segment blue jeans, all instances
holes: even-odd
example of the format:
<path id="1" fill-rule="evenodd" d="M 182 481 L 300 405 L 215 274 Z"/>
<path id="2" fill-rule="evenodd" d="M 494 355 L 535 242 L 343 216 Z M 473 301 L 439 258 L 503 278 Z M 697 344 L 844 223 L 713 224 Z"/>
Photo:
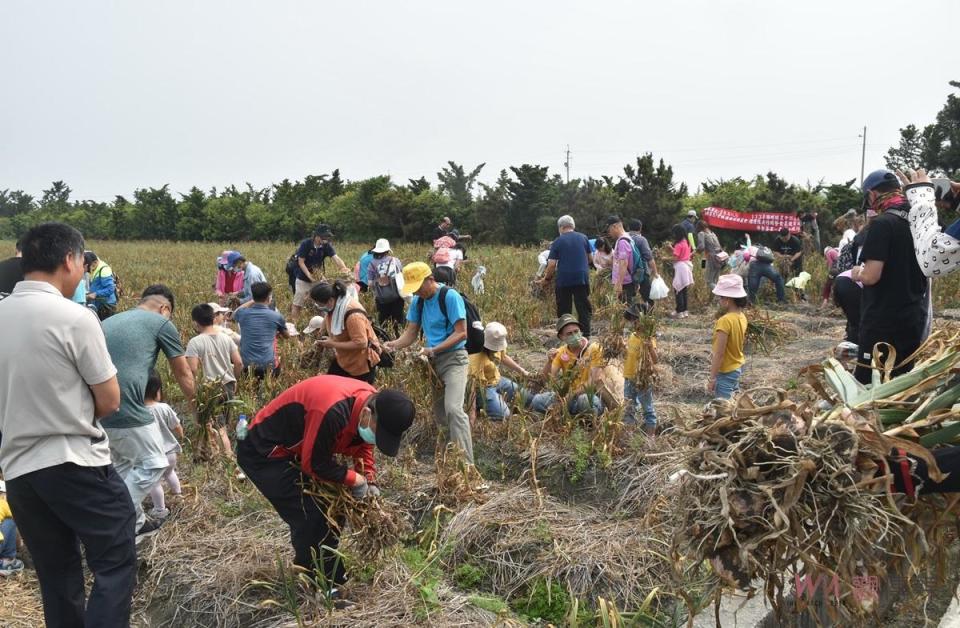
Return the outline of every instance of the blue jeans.
<path id="1" fill-rule="evenodd" d="M 732 371 L 724 373 L 718 373 L 716 380 L 715 391 L 715 398 L 726 399 L 730 399 L 735 391 L 739 390 L 739 382 L 742 370 L 741 367 Z"/>
<path id="2" fill-rule="evenodd" d="M 0 544 L 0 559 L 11 559 L 16 557 L 16 545 L 17 531 L 15 523 L 12 518 L 5 518 L 0 523 L 0 533 L 3 537 L 3 541 Z"/>
<path id="3" fill-rule="evenodd" d="M 589 396 L 584 393 L 577 396 L 570 400 L 567 407 L 570 414 L 574 415 L 591 413 L 599 415 L 603 409 L 602 402 L 597 394 Z M 536 394 L 531 401 L 530 407 L 535 412 L 542 414 L 546 412 L 558 399 L 557 394 L 552 391 Z"/>
<path id="4" fill-rule="evenodd" d="M 762 283 L 762 279 L 766 278 L 774 284 L 778 302 L 782 303 L 785 302 L 785 284 L 783 278 L 776 270 L 771 263 L 766 263 L 754 261 L 749 265 L 748 278 L 748 295 L 751 303 L 755 303 L 757 294 Z"/>
<path id="5" fill-rule="evenodd" d="M 624 424 L 636 424 L 636 408 L 641 407 L 643 412 L 645 426 L 655 427 L 657 424 L 657 418 L 653 404 L 653 391 L 651 386 L 644 389 L 639 389 L 634 381 L 630 380 L 624 380 L 624 391 L 625 409 L 623 417 Z"/>
<path id="6" fill-rule="evenodd" d="M 485 388 L 482 400 L 478 400 L 488 417 L 492 419 L 502 419 L 510 416 L 509 404 L 514 401 L 515 397 L 519 394 L 521 404 L 525 406 L 530 404 L 529 392 L 507 377 L 501 377 L 497 385 Z"/>

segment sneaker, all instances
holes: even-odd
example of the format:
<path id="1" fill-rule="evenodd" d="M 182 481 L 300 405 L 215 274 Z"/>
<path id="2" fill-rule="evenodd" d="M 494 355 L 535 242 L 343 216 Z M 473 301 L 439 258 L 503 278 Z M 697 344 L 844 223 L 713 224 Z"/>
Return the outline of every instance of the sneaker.
<path id="1" fill-rule="evenodd" d="M 162 521 L 147 519 L 137 532 L 135 542 L 139 543 L 144 539 L 154 535 L 157 533 L 162 524 Z"/>
<path id="2" fill-rule="evenodd" d="M 238 469 L 235 474 L 235 478 L 238 480 L 242 481 L 246 479 L 246 476 L 242 470 Z"/>
<path id="3" fill-rule="evenodd" d="M 166 508 L 160 509 L 154 508 L 147 512 L 148 517 L 154 519 L 158 519 L 162 520 L 167 518 L 170 514 L 170 510 Z"/>
<path id="4" fill-rule="evenodd" d="M 14 559 L 4 560 L 0 561 L 0 576 L 6 577 L 18 574 L 20 572 L 24 569 L 24 563 L 20 560 L 15 558 Z"/>

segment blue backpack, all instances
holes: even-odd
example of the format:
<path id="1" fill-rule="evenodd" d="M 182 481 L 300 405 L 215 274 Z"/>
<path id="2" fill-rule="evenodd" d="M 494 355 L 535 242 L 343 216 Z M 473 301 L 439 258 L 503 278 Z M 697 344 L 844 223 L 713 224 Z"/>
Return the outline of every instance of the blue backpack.
<path id="1" fill-rule="evenodd" d="M 632 251 L 632 272 L 631 277 L 634 285 L 639 286 L 649 275 L 646 261 L 644 260 L 636 243 L 628 233 L 619 239 L 626 239 L 631 243 Z"/>

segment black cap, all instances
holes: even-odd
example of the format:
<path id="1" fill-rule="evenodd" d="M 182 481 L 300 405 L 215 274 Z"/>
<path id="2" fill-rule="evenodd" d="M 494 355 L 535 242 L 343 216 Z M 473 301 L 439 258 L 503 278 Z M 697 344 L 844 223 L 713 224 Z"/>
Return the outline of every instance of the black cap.
<path id="1" fill-rule="evenodd" d="M 415 418 L 416 410 L 413 401 L 404 393 L 393 389 L 384 389 L 377 393 L 373 404 L 376 414 L 376 446 L 384 454 L 393 457 L 398 455 L 402 434 L 410 428 Z"/>
<path id="2" fill-rule="evenodd" d="M 782 236 L 786 236 L 790 234 L 789 228 L 785 227 L 781 227 L 779 231 L 779 235 Z"/>
<path id="3" fill-rule="evenodd" d="M 313 235 L 316 237 L 332 238 L 334 235 L 329 225 L 323 224 L 319 224 L 316 228 Z"/>
<path id="4" fill-rule="evenodd" d="M 622 223 L 621 217 L 615 215 L 611 215 L 606 218 L 604 225 L 605 229 L 607 229 L 611 226 L 615 224 Z"/>

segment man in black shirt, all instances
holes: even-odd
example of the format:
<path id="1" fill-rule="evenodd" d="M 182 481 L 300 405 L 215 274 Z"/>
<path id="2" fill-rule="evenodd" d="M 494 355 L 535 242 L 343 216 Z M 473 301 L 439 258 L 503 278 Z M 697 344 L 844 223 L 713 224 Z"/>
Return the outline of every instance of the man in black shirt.
<path id="1" fill-rule="evenodd" d="M 872 172 L 864 181 L 865 203 L 878 214 L 870 223 L 860 256 L 862 263 L 853 268 L 851 278 L 862 283 L 864 287 L 861 301 L 861 320 L 859 336 L 859 357 L 855 375 L 859 382 L 866 384 L 871 382 L 871 354 L 876 344 L 882 342 L 890 345 L 895 349 L 897 366 L 892 372 L 893 377 L 908 371 L 913 367 L 913 362 L 904 362 L 919 346 L 923 339 L 927 315 L 926 306 L 928 283 L 916 260 L 908 218 L 909 204 L 903 195 L 896 175 L 887 169 Z M 887 354 L 886 346 L 878 349 L 878 360 L 882 364 Z"/>
<path id="2" fill-rule="evenodd" d="M 16 244 L 16 252 L 15 256 L 0 262 L 0 293 L 5 294 L 11 294 L 17 282 L 24 280 L 24 276 L 21 265 L 21 247 L 19 239 Z"/>
<path id="3" fill-rule="evenodd" d="M 791 264 L 791 274 L 796 277 L 803 269 L 803 248 L 800 239 L 796 236 L 791 235 L 788 229 L 785 227 L 781 228 L 772 248 L 776 253 L 789 257 Z"/>

